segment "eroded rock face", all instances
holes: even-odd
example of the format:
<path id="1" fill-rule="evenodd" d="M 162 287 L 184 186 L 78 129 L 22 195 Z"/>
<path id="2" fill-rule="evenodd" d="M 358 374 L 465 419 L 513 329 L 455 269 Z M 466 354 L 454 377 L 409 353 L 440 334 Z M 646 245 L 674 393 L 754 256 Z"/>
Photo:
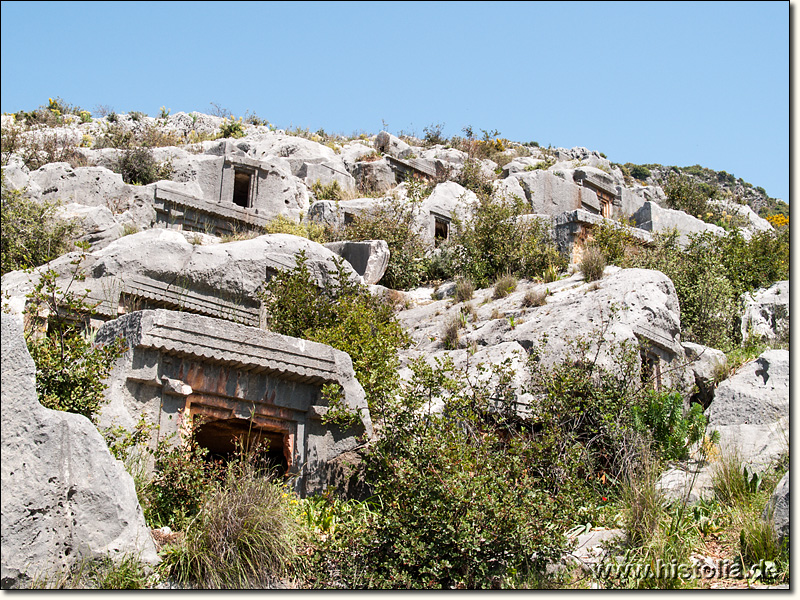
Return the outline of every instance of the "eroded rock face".
<path id="1" fill-rule="evenodd" d="M 685 351 L 689 369 L 691 370 L 697 390 L 694 400 L 702 404 L 707 409 L 714 397 L 716 381 L 727 366 L 727 357 L 723 351 L 690 342 L 683 342 L 682 345 Z"/>
<path id="2" fill-rule="evenodd" d="M 83 558 L 136 554 L 145 562 L 155 563 L 159 561 L 137 497 L 133 480 L 120 462 L 114 459 L 95 426 L 83 416 L 47 409 L 38 403 L 35 386 L 35 367 L 26 347 L 19 320 L 3 313 L 2 318 L 2 496 L 2 588 L 15 587 L 32 578 L 66 567 Z"/>
<path id="3" fill-rule="evenodd" d="M 789 352 L 785 350 L 768 350 L 755 360 L 743 366 L 731 377 L 718 385 L 714 398 L 706 412 L 709 420 L 707 432 L 719 431 L 718 451 L 721 456 L 738 460 L 752 472 L 764 472 L 789 452 Z M 668 499 L 681 499 L 688 494 L 690 502 L 712 495 L 712 478 L 717 462 L 713 460 L 704 464 L 692 463 L 689 470 L 677 467 L 663 474 L 660 484 Z"/>
<path id="4" fill-rule="evenodd" d="M 650 232 L 664 232 L 676 229 L 680 235 L 679 239 L 681 244 L 687 244 L 690 235 L 708 232 L 718 235 L 725 235 L 725 230 L 718 226 L 707 223 L 683 211 L 663 208 L 654 202 L 647 201 L 632 215 L 636 226 Z"/>
<path id="5" fill-rule="evenodd" d="M 382 277 L 387 269 L 390 256 L 388 245 L 384 240 L 354 241 L 344 241 L 328 243 L 324 246 L 344 258 L 362 278 L 365 285 L 375 285 Z"/>
<path id="6" fill-rule="evenodd" d="M 789 414 L 789 352 L 785 350 L 768 350 L 756 359 L 740 368 L 733 376 L 718 385 L 715 397 L 708 410 L 709 426 L 726 426 L 743 424 L 754 425 L 765 425 L 770 424 Z"/>
<path id="7" fill-rule="evenodd" d="M 596 357 L 598 364 L 613 371 L 619 369 L 613 349 L 615 344 L 644 344 L 662 365 L 662 385 L 685 387 L 687 374 L 683 368 L 674 368 L 685 364 L 684 351 L 680 343 L 680 310 L 672 282 L 660 272 L 640 269 L 622 269 L 608 267 L 604 278 L 597 283 L 587 284 L 580 273 L 547 285 L 521 281 L 516 290 L 504 299 L 492 300 L 492 289 L 478 290 L 471 302 L 476 316 L 468 317 L 469 325 L 459 330 L 458 351 L 444 348 L 443 324 L 457 316 L 466 303 L 452 305 L 449 300 L 434 301 L 400 312 L 399 317 L 412 336 L 414 347 L 406 353 L 409 358 L 421 355 L 432 357 L 448 355 L 461 362 L 478 365 L 477 355 L 486 354 L 484 362 L 496 363 L 507 358 L 520 362 L 517 375 L 520 383 L 528 353 L 539 347 L 542 364 L 546 367 L 559 363 L 573 354 L 571 342 L 582 337 L 606 340 Z M 546 295 L 545 305 L 525 308 L 522 300 L 528 292 Z"/>
<path id="8" fill-rule="evenodd" d="M 790 321 L 789 319 L 790 297 L 789 280 L 777 282 L 767 289 L 760 289 L 752 294 L 744 293 L 742 300 L 744 307 L 741 322 L 741 331 L 744 344 L 752 336 L 762 340 L 788 342 Z"/>
<path id="9" fill-rule="evenodd" d="M 789 472 L 787 472 L 777 485 L 761 517 L 767 519 L 772 517 L 775 530 L 781 543 L 789 537 L 790 531 L 790 495 Z"/>
<path id="10" fill-rule="evenodd" d="M 247 240 L 207 245 L 190 242 L 184 234 L 176 230 L 151 229 L 121 238 L 99 251 L 87 254 L 80 266 L 87 277 L 76 291 L 89 290 L 89 301 L 98 302 L 97 313 L 111 318 L 152 303 L 177 309 L 190 309 L 199 313 L 258 326 L 260 322 L 260 293 L 266 280 L 278 272 L 294 268 L 299 251 L 306 251 L 308 270 L 319 286 L 332 285 L 337 255 L 320 244 L 300 237 L 286 234 L 271 234 Z M 44 270 L 51 268 L 58 273 L 58 284 L 63 290 L 68 286 L 75 272 L 76 253 L 71 253 L 35 270 L 31 274 L 20 272 L 7 273 L 3 278 L 3 290 L 7 295 L 6 302 L 12 311 L 21 313 L 24 308 L 26 294 L 32 290 Z M 345 262 L 345 275 L 356 279 L 360 276 Z"/>

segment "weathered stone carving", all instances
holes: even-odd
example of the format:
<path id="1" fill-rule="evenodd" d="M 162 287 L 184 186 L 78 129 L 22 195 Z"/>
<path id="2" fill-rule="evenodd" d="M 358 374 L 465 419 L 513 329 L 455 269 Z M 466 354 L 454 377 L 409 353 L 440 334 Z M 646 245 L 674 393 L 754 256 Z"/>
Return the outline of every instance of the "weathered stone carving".
<path id="1" fill-rule="evenodd" d="M 203 316 L 164 310 L 146 310 L 129 314 L 107 323 L 98 331 L 97 340 L 103 343 L 119 336 L 126 340 L 129 350 L 116 364 L 109 379 L 108 404 L 101 417 L 103 422 L 114 422 L 130 428 L 141 414 L 159 426 L 159 438 L 178 432 L 189 422 L 199 425 L 198 434 L 212 452 L 223 454 L 233 448 L 233 436 L 252 437 L 270 441 L 270 447 L 293 480 L 295 489 L 302 494 L 323 491 L 325 484 L 325 463 L 344 452 L 350 451 L 372 436 L 372 425 L 363 389 L 355 378 L 349 356 L 328 346 Z M 339 384 L 346 407 L 359 416 L 356 422 L 345 429 L 321 422 L 329 407 L 320 390 L 327 383 Z"/>
<path id="2" fill-rule="evenodd" d="M 585 244 L 592 239 L 592 232 L 597 226 L 604 224 L 620 228 L 639 241 L 644 245 L 651 244 L 653 240 L 652 234 L 646 231 L 632 227 L 626 226 L 620 223 L 583 210 L 575 210 L 562 213 L 552 218 L 554 237 L 559 251 L 570 257 L 570 262 L 575 265 L 580 261 Z"/>

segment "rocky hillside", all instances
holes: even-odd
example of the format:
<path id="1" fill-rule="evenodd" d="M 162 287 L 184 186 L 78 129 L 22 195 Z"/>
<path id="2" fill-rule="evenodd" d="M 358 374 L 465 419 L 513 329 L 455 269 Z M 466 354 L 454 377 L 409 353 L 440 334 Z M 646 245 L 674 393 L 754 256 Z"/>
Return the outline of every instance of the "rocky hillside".
<path id="1" fill-rule="evenodd" d="M 696 167 L 621 164 L 587 148 L 547 148 L 514 142 L 489 132 L 445 139 L 437 127 L 426 128 L 424 139 L 379 134 L 347 136 L 278 129 L 256 116 L 188 114 L 92 114 L 52 98 L 46 107 L 2 117 L 3 482 L 2 587 L 315 588 L 691 588 L 788 585 L 789 263 L 788 208 L 732 175 Z M 690 570 L 692 576 L 645 571 L 661 562 Z"/>

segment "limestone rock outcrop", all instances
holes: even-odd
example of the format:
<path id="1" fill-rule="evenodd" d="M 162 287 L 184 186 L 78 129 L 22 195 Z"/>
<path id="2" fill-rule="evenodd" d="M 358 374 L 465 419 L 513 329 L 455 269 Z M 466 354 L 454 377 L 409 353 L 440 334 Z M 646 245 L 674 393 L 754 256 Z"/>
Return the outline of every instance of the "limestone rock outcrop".
<path id="1" fill-rule="evenodd" d="M 790 287 L 788 280 L 775 283 L 767 289 L 761 289 L 751 294 L 745 293 L 741 300 L 744 306 L 741 322 L 741 329 L 743 344 L 752 336 L 763 341 L 777 341 L 788 342 L 789 338 Z"/>
<path id="2" fill-rule="evenodd" d="M 83 416 L 46 409 L 38 402 L 35 385 L 35 367 L 26 346 L 20 321 L 14 317 L 2 314 L 2 465 L 1 533 L 2 540 L 2 587 L 7 588 L 25 584 L 28 580 L 66 568 L 81 559 L 132 554 L 147 562 L 156 563 L 158 558 L 138 500 L 133 480 L 120 461 L 115 460 L 95 426 Z"/>
<path id="3" fill-rule="evenodd" d="M 780 543 L 788 538 L 790 533 L 790 492 L 789 471 L 781 479 L 777 485 L 761 517 L 767 519 L 772 518 L 774 528 Z"/>
<path id="4" fill-rule="evenodd" d="M 309 271 L 319 286 L 332 284 L 337 255 L 320 244 L 300 237 L 287 234 L 273 234 L 240 241 L 203 245 L 200 233 L 191 241 L 180 231 L 168 229 L 151 229 L 120 238 L 103 249 L 87 254 L 79 263 L 86 277 L 77 291 L 88 290 L 88 301 L 99 303 L 95 311 L 109 318 L 116 318 L 120 313 L 151 305 L 192 310 L 199 313 L 258 326 L 261 322 L 259 293 L 263 288 L 265 281 L 279 271 L 291 269 L 296 265 L 296 255 L 305 250 Z M 12 272 L 3 276 L 3 290 L 7 294 L 6 301 L 12 311 L 19 313 L 24 309 L 25 297 L 33 288 L 44 270 L 51 268 L 57 272 L 59 286 L 65 290 L 75 274 L 74 261 L 81 255 L 71 252 L 32 272 Z M 356 280 L 360 276 L 345 262 L 345 273 Z"/>

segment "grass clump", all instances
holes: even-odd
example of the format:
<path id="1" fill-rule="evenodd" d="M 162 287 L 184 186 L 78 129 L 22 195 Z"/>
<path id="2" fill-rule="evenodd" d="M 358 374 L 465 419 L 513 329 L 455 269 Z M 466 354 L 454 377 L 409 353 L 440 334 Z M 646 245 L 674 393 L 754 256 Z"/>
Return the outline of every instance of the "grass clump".
<path id="1" fill-rule="evenodd" d="M 473 297 L 475 289 L 474 283 L 469 278 L 458 278 L 456 282 L 454 293 L 454 302 L 456 303 L 465 302 L 471 300 Z"/>
<path id="2" fill-rule="evenodd" d="M 44 576 L 36 577 L 30 582 L 29 589 L 111 589 L 118 590 L 141 589 L 146 588 L 150 582 L 152 569 L 142 563 L 138 556 L 127 554 L 122 556 L 109 556 L 97 559 L 90 559 L 86 558 L 79 560 L 69 567 Z"/>
<path id="3" fill-rule="evenodd" d="M 328 235 L 324 226 L 319 224 L 310 222 L 306 223 L 299 223 L 283 215 L 279 215 L 264 226 L 263 233 L 268 234 L 275 234 L 279 233 L 295 235 L 301 237 L 320 243 L 328 242 Z"/>
<path id="4" fill-rule="evenodd" d="M 463 325 L 463 318 L 461 313 L 447 319 L 443 327 L 442 342 L 445 349 L 450 350 L 454 350 L 460 348 L 460 337 L 459 332 Z"/>
<path id="5" fill-rule="evenodd" d="M 545 289 L 531 289 L 526 292 L 523 298 L 521 306 L 525 308 L 537 307 L 542 306 L 546 303 L 546 299 L 549 294 L 549 290 Z"/>
<path id="6" fill-rule="evenodd" d="M 579 268 L 584 276 L 585 281 L 589 282 L 596 281 L 602 278 L 606 263 L 605 258 L 601 250 L 591 245 L 584 251 L 579 264 Z"/>
<path id="7" fill-rule="evenodd" d="M 276 577 L 286 574 L 291 564 L 298 535 L 298 526 L 292 515 L 289 505 L 289 495 L 277 484 L 259 472 L 252 457 L 247 455 L 229 464 L 223 481 L 212 488 L 196 516 L 189 525 L 182 543 L 167 548 L 165 558 L 174 577 L 183 583 L 198 583 L 202 588 L 215 589 L 237 588 L 256 589 L 265 587 Z"/>
<path id="8" fill-rule="evenodd" d="M 517 278 L 510 274 L 499 276 L 494 285 L 493 292 L 493 299 L 500 299 L 506 297 L 517 288 Z"/>

